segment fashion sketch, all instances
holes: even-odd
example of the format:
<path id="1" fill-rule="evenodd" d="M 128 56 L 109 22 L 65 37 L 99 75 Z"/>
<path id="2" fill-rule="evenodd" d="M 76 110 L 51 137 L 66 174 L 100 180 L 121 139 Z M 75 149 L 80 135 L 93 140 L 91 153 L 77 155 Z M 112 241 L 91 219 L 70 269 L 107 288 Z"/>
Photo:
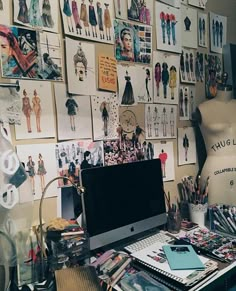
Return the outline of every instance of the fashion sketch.
<path id="1" fill-rule="evenodd" d="M 226 43 L 227 25 L 227 17 L 212 13 L 211 11 L 210 14 L 210 33 L 211 51 L 214 52 L 218 53 L 222 53 L 223 49 L 223 47 Z"/>
<path id="2" fill-rule="evenodd" d="M 180 72 L 181 82 L 186 83 L 196 83 L 196 56 L 194 50 L 188 49 L 182 49 L 182 51 L 180 57 Z"/>
<path id="3" fill-rule="evenodd" d="M 166 109 L 164 106 L 162 112 L 161 116 L 162 132 L 163 137 L 166 137 L 167 135 L 167 129 L 168 119 Z"/>
<path id="4" fill-rule="evenodd" d="M 153 114 L 154 129 L 154 133 L 155 137 L 158 137 L 159 135 L 159 131 L 160 117 L 157 106 L 155 106 Z"/>
<path id="5" fill-rule="evenodd" d="M 19 12 L 17 18 L 20 22 L 25 23 L 29 23 L 29 14 L 28 7 L 26 1 L 27 0 L 19 0 Z"/>
<path id="6" fill-rule="evenodd" d="M 158 61 L 155 65 L 155 70 L 154 72 L 155 76 L 156 92 L 156 96 L 159 97 L 160 95 L 160 90 L 159 92 L 160 88 L 161 76 L 162 75 L 161 72 L 161 65 Z"/>
<path id="7" fill-rule="evenodd" d="M 153 2 L 149 0 L 144 1 L 136 0 L 128 0 L 128 19 L 140 22 L 145 24 L 150 25 L 152 24 L 152 16 L 153 6 Z"/>
<path id="8" fill-rule="evenodd" d="M 43 25 L 42 19 L 40 13 L 39 5 L 39 1 L 37 0 L 31 0 L 29 10 L 29 22 L 32 26 L 33 27 L 42 27 Z"/>
<path id="9" fill-rule="evenodd" d="M 149 105 L 148 108 L 146 116 L 146 120 L 147 126 L 146 125 L 147 129 L 147 135 L 149 139 L 152 135 L 152 127 L 153 121 L 151 111 L 151 109 Z"/>
<path id="10" fill-rule="evenodd" d="M 163 94 L 164 98 L 167 98 L 167 86 L 169 82 L 169 78 L 168 65 L 165 61 L 162 65 L 162 78 L 163 90 Z"/>
<path id="11" fill-rule="evenodd" d="M 133 81 L 135 81 L 134 84 L 137 94 L 139 103 L 152 103 L 153 101 L 153 87 L 152 72 L 150 67 L 145 67 L 135 66 L 136 74 L 134 77 Z M 134 94 L 136 94 L 135 91 Z"/>
<path id="12" fill-rule="evenodd" d="M 207 42 L 208 33 L 207 35 L 208 23 L 208 15 L 206 13 L 202 13 L 198 12 L 198 45 L 202 47 L 207 47 L 208 43 Z"/>
<path id="13" fill-rule="evenodd" d="M 159 157 L 160 161 L 161 161 L 161 165 L 163 178 L 167 177 L 166 176 L 166 163 L 168 158 L 168 154 L 163 150 L 165 149 L 162 149 L 161 152 L 158 157 Z"/>
<path id="14" fill-rule="evenodd" d="M 65 105 L 67 109 L 67 113 L 70 119 L 70 126 L 72 131 L 75 131 L 76 130 L 75 123 L 75 115 L 77 114 L 79 107 L 77 103 L 73 98 L 72 95 L 69 95 L 69 97 L 66 101 Z"/>
<path id="15" fill-rule="evenodd" d="M 178 128 L 178 165 L 181 165 L 192 164 L 196 163 L 196 141 L 195 137 L 194 128 L 192 127 L 186 127 L 182 128 Z"/>
<path id="16" fill-rule="evenodd" d="M 169 122 L 170 124 L 170 133 L 171 137 L 174 137 L 175 135 L 175 116 L 173 107 L 171 107 L 170 114 Z"/>
<path id="17" fill-rule="evenodd" d="M 180 86 L 179 95 L 179 116 L 180 120 L 190 120 L 190 104 L 191 100 L 190 95 L 190 86 Z M 192 97 L 193 95 L 193 88 L 191 87 Z"/>
<path id="18" fill-rule="evenodd" d="M 42 192 L 44 191 L 45 187 L 45 176 L 47 172 L 44 165 L 44 161 L 41 153 L 39 153 L 38 160 L 38 167 L 37 174 L 39 175 L 40 179 L 41 188 Z"/>
<path id="19" fill-rule="evenodd" d="M 28 156 L 28 161 L 26 165 L 27 165 L 28 172 L 30 179 L 32 192 L 34 196 L 35 194 L 35 173 L 36 175 L 35 170 L 35 163 L 32 159 L 32 156 Z"/>
<path id="20" fill-rule="evenodd" d="M 74 32 L 74 29 L 72 23 L 72 11 L 70 5 L 69 0 L 64 0 L 63 12 L 65 16 L 67 24 L 67 29 L 68 27 L 69 32 Z"/>
<path id="21" fill-rule="evenodd" d="M 88 16 L 87 7 L 84 0 L 80 1 L 82 2 L 80 8 L 80 18 L 83 23 L 85 34 L 85 36 L 90 36 L 90 32 L 89 21 Z"/>
<path id="22" fill-rule="evenodd" d="M 182 19 L 182 46 L 192 48 L 197 48 L 198 46 L 197 34 L 198 30 L 197 15 L 197 10 L 188 6 L 183 6 L 181 7 Z"/>
<path id="23" fill-rule="evenodd" d="M 43 0 L 42 9 L 42 18 L 43 26 L 45 27 L 52 28 L 54 26 L 54 22 L 52 16 L 51 3 L 49 2 L 53 0 Z"/>
<path id="24" fill-rule="evenodd" d="M 104 136 L 108 136 L 108 128 L 109 112 L 109 103 L 108 105 L 105 101 L 101 103 L 100 107 L 101 115 L 103 123 Z"/>
<path id="25" fill-rule="evenodd" d="M 32 108 L 30 103 L 30 99 L 27 94 L 26 90 L 24 88 L 23 92 L 22 105 L 22 110 L 26 118 L 26 121 L 28 133 L 31 133 L 32 132 L 31 125 L 31 118 Z"/>
<path id="26" fill-rule="evenodd" d="M 102 2 L 97 2 L 97 9 L 98 21 L 98 25 L 100 37 L 100 39 L 104 39 L 104 32 L 103 17 L 103 9 L 101 3 Z"/>
<path id="27" fill-rule="evenodd" d="M 104 14 L 104 21 L 105 31 L 106 39 L 110 41 L 111 41 L 111 33 L 112 25 L 111 18 L 110 14 L 109 5 L 108 3 L 103 4 L 105 5 Z"/>
<path id="28" fill-rule="evenodd" d="M 97 20 L 95 12 L 95 8 L 93 4 L 93 0 L 89 0 L 89 22 L 91 26 L 92 34 L 93 37 L 97 37 Z"/>
<path id="29" fill-rule="evenodd" d="M 175 89 L 177 86 L 177 72 L 175 66 L 171 66 L 170 68 L 169 79 L 169 86 L 171 90 L 171 99 L 173 100 L 175 97 Z"/>
<path id="30" fill-rule="evenodd" d="M 189 144 L 189 140 L 186 134 L 186 132 L 183 138 L 183 146 L 185 154 L 185 161 L 188 161 L 188 154 Z"/>
<path id="31" fill-rule="evenodd" d="M 127 70 L 126 73 L 125 77 L 124 77 L 126 81 L 125 90 L 124 90 L 121 102 L 122 105 L 132 105 L 136 102 L 135 101 L 133 90 L 133 87 L 131 81 L 131 76 L 130 78 L 129 74 Z"/>
<path id="32" fill-rule="evenodd" d="M 88 62 L 84 51 L 83 50 L 81 43 L 78 43 L 77 51 L 75 55 L 73 57 L 75 72 L 76 75 L 78 75 L 78 65 L 82 65 L 83 67 L 83 71 L 80 67 L 79 74 L 79 80 L 82 81 L 84 80 L 84 76 L 87 77 L 87 70 Z"/>
<path id="33" fill-rule="evenodd" d="M 34 97 L 32 99 L 32 103 L 33 111 L 35 115 L 36 121 L 37 132 L 41 132 L 41 111 L 42 113 L 41 104 L 41 100 L 38 94 L 36 88 L 34 91 Z"/>

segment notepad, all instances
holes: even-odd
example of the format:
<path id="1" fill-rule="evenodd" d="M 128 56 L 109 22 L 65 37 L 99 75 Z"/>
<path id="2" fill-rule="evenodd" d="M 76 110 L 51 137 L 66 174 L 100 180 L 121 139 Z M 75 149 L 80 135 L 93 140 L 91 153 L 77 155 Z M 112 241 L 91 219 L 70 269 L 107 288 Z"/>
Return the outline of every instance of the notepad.
<path id="1" fill-rule="evenodd" d="M 204 270 L 205 268 L 204 264 L 202 262 L 191 245 L 164 245 L 163 248 L 165 254 L 168 261 L 169 265 L 172 270 L 190 270 L 194 269 L 199 270 Z"/>

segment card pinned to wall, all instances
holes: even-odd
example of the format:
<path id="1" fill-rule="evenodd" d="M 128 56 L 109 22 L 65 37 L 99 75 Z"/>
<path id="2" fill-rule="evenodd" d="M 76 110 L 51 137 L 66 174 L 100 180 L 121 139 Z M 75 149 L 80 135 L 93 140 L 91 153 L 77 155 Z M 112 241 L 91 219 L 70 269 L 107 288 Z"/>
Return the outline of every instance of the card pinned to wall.
<path id="1" fill-rule="evenodd" d="M 98 85 L 99 89 L 113 92 L 117 92 L 117 62 L 115 58 L 110 56 L 100 55 L 99 54 L 98 61 Z"/>
<path id="2" fill-rule="evenodd" d="M 196 144 L 194 130 L 192 127 L 186 127 L 182 128 L 178 128 L 178 165 L 195 164 L 196 162 Z"/>

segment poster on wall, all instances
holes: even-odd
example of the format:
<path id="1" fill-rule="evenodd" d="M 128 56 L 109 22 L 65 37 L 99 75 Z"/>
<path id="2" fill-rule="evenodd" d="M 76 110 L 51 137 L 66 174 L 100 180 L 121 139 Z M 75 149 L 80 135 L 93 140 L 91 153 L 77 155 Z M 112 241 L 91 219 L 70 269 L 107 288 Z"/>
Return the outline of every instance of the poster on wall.
<path id="1" fill-rule="evenodd" d="M 152 49 L 152 27 L 147 25 L 133 24 L 129 22 L 117 20 L 114 20 L 115 44 L 115 56 L 118 61 L 123 61 L 139 63 L 149 64 L 151 63 Z"/>
<path id="2" fill-rule="evenodd" d="M 1 61 L 2 77 L 9 78 L 20 78 L 44 80 L 50 80 L 61 81 L 63 80 L 62 71 L 62 62 L 61 41 L 58 34 L 42 31 L 37 31 L 13 26 L 9 27 L 0 24 L 0 32 L 5 44 L 4 48 L 1 49 Z"/>
<path id="3" fill-rule="evenodd" d="M 181 26 L 181 13 L 180 9 L 175 8 L 159 2 L 155 1 L 156 24 L 156 35 L 157 49 L 167 51 L 171 51 L 176 53 L 180 53 L 182 45 Z"/>
<path id="4" fill-rule="evenodd" d="M 190 5 L 204 9 L 206 8 L 206 5 L 208 0 L 188 0 L 188 4 Z"/>
<path id="5" fill-rule="evenodd" d="M 49 82 L 42 82 L 22 80 L 20 82 L 20 89 L 19 93 L 21 97 L 21 106 L 22 110 L 21 115 L 21 125 L 15 125 L 15 130 L 16 140 L 23 139 L 47 138 L 51 137 L 55 137 L 56 134 L 53 113 L 53 101 L 51 83 Z"/>
<path id="6" fill-rule="evenodd" d="M 187 6 L 182 6 L 181 9 L 181 13 L 182 13 L 181 17 L 182 23 L 182 46 L 192 48 L 196 48 L 198 47 L 197 34 L 197 10 L 189 7 Z"/>
<path id="7" fill-rule="evenodd" d="M 154 103 L 174 104 L 178 104 L 178 99 L 179 77 L 179 56 L 177 55 L 156 51 L 153 54 L 153 61 L 154 83 Z"/>
<path id="8" fill-rule="evenodd" d="M 9 0 L 0 0 L 0 15 L 1 23 L 4 23 L 6 25 L 10 25 L 10 7 Z"/>
<path id="9" fill-rule="evenodd" d="M 113 139 L 118 138 L 118 134 L 117 130 L 119 123 L 118 100 L 116 94 L 105 92 L 97 92 L 96 96 L 91 96 L 92 113 L 93 131 L 93 140 L 102 140 Z"/>
<path id="10" fill-rule="evenodd" d="M 196 83 L 196 77 L 195 72 L 196 74 L 195 68 L 196 64 L 195 59 L 195 51 L 190 49 L 182 49 L 182 52 L 180 56 L 180 72 L 181 82 L 186 83 Z"/>
<path id="11" fill-rule="evenodd" d="M 211 51 L 217 53 L 221 53 L 221 55 L 223 51 L 223 47 L 226 43 L 227 33 L 227 17 L 216 14 L 212 12 L 210 12 L 210 25 L 209 23 L 210 31 L 210 37 Z"/>
<path id="12" fill-rule="evenodd" d="M 42 193 L 46 186 L 48 182 L 57 176 L 56 165 L 56 161 L 54 152 L 55 144 L 48 143 L 46 144 L 33 144 L 17 145 L 16 147 L 17 153 L 21 162 L 25 164 L 25 169 L 29 177 L 32 192 L 34 200 L 41 200 Z M 57 196 L 57 183 L 52 183 L 46 192 L 45 198 L 54 197 L 52 196 Z"/>
<path id="13" fill-rule="evenodd" d="M 175 105 L 163 104 L 146 104 L 145 107 L 145 135 L 146 139 L 155 139 L 172 138 L 176 138 L 177 134 L 176 130 L 177 124 L 177 106 Z"/>
<path id="14" fill-rule="evenodd" d="M 205 83 L 206 97 L 210 99 L 217 96 L 217 83 L 221 82 L 222 72 L 222 58 L 216 55 L 210 54 L 205 54 L 204 61 L 205 59 L 205 65 L 204 63 L 205 69 Z"/>
<path id="15" fill-rule="evenodd" d="M 88 0 L 89 1 L 81 0 L 71 0 L 73 1 L 65 0 L 60 0 L 60 6 L 64 29 L 65 34 L 76 37 L 88 39 L 94 41 L 113 44 L 114 43 L 113 24 L 114 15 L 113 14 L 113 0 L 102 0 L 98 1 Z"/>
<path id="16" fill-rule="evenodd" d="M 152 0 L 140 1 L 137 3 L 135 3 L 139 1 L 128 0 L 128 11 L 127 9 L 128 19 L 130 20 L 140 22 L 144 24 L 151 25 L 153 24 L 153 2 Z"/>
<path id="17" fill-rule="evenodd" d="M 88 95 L 96 95 L 96 88 L 95 65 L 95 46 L 93 43 L 83 42 L 85 41 L 76 40 L 66 37 L 65 42 L 66 40 L 66 67 L 68 79 L 68 89 L 69 93 L 73 94 Z"/>
<path id="18" fill-rule="evenodd" d="M 198 45 L 202 47 L 208 47 L 208 15 L 205 13 L 198 12 Z"/>
<path id="19" fill-rule="evenodd" d="M 115 58 L 110 56 L 103 55 L 99 55 L 98 60 L 98 87 L 100 90 L 104 90 L 113 92 L 117 92 L 117 63 Z"/>
<path id="20" fill-rule="evenodd" d="M 66 85 L 60 83 L 58 84 L 54 84 L 55 95 L 56 103 L 57 117 L 57 121 L 58 139 L 61 140 L 77 139 L 81 139 L 85 138 L 90 139 L 92 138 L 92 125 L 91 118 L 90 99 L 88 96 L 68 94 Z"/>
<path id="21" fill-rule="evenodd" d="M 58 32 L 59 5 L 58 1 L 48 0 L 24 0 L 22 1 L 16 0 L 13 1 L 14 7 L 14 21 L 15 23 L 30 27 L 32 28 L 44 30 L 52 32 Z"/>
<path id="22" fill-rule="evenodd" d="M 127 10 L 127 0 L 114 0 L 115 17 L 116 18 L 126 20 L 128 19 Z"/>
<path id="23" fill-rule="evenodd" d="M 196 162 L 196 144 L 194 130 L 192 127 L 186 127 L 182 128 L 178 128 L 178 164 L 179 166 L 189 164 L 195 164 Z"/>
<path id="24" fill-rule="evenodd" d="M 66 177 L 71 179 L 74 183 L 79 183 L 80 170 L 84 169 L 102 166 L 104 165 L 103 143 L 99 141 L 95 142 L 91 140 L 72 140 L 74 141 L 61 142 L 54 145 L 54 156 L 56 160 L 56 167 L 57 176 Z M 69 185 L 68 179 L 58 179 L 58 186 L 60 187 L 64 186 Z"/>
<path id="25" fill-rule="evenodd" d="M 163 179 L 164 182 L 174 180 L 175 178 L 174 157 L 173 142 L 169 142 L 163 141 L 162 142 L 154 143 L 154 146 L 155 158 L 159 158 L 161 162 L 161 167 L 162 171 Z"/>
<path id="26" fill-rule="evenodd" d="M 196 108 L 195 90 L 195 86 L 185 86 L 181 85 L 179 89 L 179 119 L 182 120 L 191 120 L 193 112 L 195 112 Z"/>

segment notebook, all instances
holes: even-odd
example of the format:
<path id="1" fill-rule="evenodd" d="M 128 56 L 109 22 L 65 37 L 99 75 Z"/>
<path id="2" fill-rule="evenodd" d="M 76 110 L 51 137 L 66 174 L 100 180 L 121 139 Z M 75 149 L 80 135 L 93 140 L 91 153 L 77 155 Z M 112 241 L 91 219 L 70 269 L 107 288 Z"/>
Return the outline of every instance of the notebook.
<path id="1" fill-rule="evenodd" d="M 191 245 L 164 245 L 163 248 L 165 254 L 169 264 L 171 270 L 192 270 L 190 269 L 204 270 L 205 268 L 204 264 L 203 263 Z"/>
<path id="2" fill-rule="evenodd" d="M 190 286 L 194 285 L 201 280 L 219 268 L 217 262 L 202 256 L 198 256 L 200 260 L 206 268 L 203 270 L 172 270 L 170 267 L 165 254 L 163 250 L 163 246 L 167 243 L 157 242 L 139 251 L 132 253 L 131 256 L 139 263 L 164 276 L 168 279 L 169 278 L 181 284 L 186 286 Z"/>

